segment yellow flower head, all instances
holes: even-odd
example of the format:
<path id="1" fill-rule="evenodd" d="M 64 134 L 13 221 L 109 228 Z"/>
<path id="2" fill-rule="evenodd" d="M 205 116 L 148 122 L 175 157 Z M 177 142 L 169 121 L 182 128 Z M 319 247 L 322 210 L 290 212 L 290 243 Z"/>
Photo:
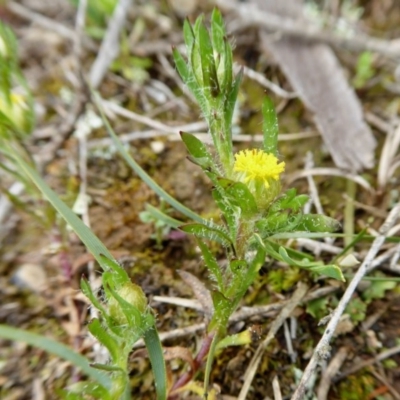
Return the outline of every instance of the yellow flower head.
<path id="1" fill-rule="evenodd" d="M 285 170 L 285 163 L 283 162 L 278 163 L 278 159 L 272 154 L 265 153 L 264 151 L 256 149 L 247 150 L 238 152 L 235 156 L 234 172 L 244 172 L 244 182 L 247 183 L 251 181 L 262 181 L 267 189 L 270 185 L 268 180 L 272 179 L 278 181 L 279 179 L 279 175 Z"/>

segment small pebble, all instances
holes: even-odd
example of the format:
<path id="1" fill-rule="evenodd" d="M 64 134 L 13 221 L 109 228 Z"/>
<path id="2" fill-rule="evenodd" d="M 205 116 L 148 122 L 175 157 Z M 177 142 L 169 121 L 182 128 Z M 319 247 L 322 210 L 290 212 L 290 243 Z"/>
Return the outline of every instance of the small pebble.
<path id="1" fill-rule="evenodd" d="M 20 266 L 14 274 L 11 279 L 11 283 L 20 288 L 27 289 L 36 292 L 41 292 L 46 288 L 47 284 L 47 277 L 44 270 L 43 266 L 35 264 L 31 264 L 27 263 Z"/>
<path id="2" fill-rule="evenodd" d="M 165 149 L 165 143 L 161 141 L 152 141 L 151 144 L 150 143 L 152 149 L 155 154 L 161 154 Z"/>

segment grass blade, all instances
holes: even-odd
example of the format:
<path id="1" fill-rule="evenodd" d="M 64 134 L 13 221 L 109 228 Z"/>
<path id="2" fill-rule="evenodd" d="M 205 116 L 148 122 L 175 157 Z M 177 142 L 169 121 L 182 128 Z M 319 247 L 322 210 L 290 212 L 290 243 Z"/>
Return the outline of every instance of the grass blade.
<path id="1" fill-rule="evenodd" d="M 205 220 L 182 204 L 171 196 L 154 181 L 135 161 L 126 150 L 124 146 L 110 125 L 103 112 L 99 95 L 95 93 L 92 93 L 96 104 L 107 130 L 119 152 L 135 172 L 155 193 L 178 211 L 194 221 L 201 223 L 205 223 Z"/>
<path id="2" fill-rule="evenodd" d="M 107 389 L 111 386 L 110 378 L 103 373 L 91 367 L 87 359 L 83 356 L 75 352 L 70 348 L 52 339 L 28 331 L 4 325 L 0 325 L 0 337 L 5 339 L 27 343 L 28 344 L 44 350 L 72 363 L 74 365 L 79 368 L 89 377 L 94 380 Z"/>

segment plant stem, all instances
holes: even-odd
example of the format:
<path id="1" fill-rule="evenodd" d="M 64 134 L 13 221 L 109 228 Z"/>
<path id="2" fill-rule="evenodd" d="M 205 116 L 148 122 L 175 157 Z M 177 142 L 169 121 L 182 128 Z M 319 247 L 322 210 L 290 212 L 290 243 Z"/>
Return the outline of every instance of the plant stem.
<path id="1" fill-rule="evenodd" d="M 167 398 L 170 400 L 176 399 L 176 395 L 173 392 L 182 387 L 191 380 L 194 375 L 200 368 L 202 364 L 205 357 L 210 353 L 210 349 L 212 345 L 214 339 L 216 335 L 213 331 L 212 333 L 208 334 L 203 341 L 202 345 L 196 357 L 193 362 L 193 366 L 191 370 L 185 373 L 176 381 L 171 390 L 171 395 Z M 208 364 L 208 359 L 207 362 Z"/>
<path id="2" fill-rule="evenodd" d="M 209 349 L 206 365 L 204 381 L 204 398 L 207 400 L 208 395 L 208 391 L 210 376 L 213 362 L 215 354 L 216 346 L 220 338 L 220 336 L 218 332 L 214 335 L 214 336 L 212 340 L 211 345 Z"/>
<path id="3" fill-rule="evenodd" d="M 344 218 L 344 240 L 346 247 L 350 244 L 353 239 L 354 233 L 354 201 L 356 194 L 356 186 L 355 182 L 351 180 L 347 180 L 346 187 L 346 192 L 347 196 L 345 205 Z"/>

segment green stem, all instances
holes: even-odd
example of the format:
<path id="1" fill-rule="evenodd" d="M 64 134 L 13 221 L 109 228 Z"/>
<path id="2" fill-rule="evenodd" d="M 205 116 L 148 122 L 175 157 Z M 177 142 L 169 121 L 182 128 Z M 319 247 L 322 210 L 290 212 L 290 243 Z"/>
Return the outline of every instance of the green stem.
<path id="1" fill-rule="evenodd" d="M 205 400 L 207 400 L 208 396 L 208 390 L 210 378 L 211 371 L 217 345 L 219 340 L 220 340 L 220 335 L 218 331 L 214 336 L 210 347 L 207 359 L 205 372 L 204 385 L 204 396 Z"/>
<path id="2" fill-rule="evenodd" d="M 226 126 L 224 117 L 223 112 L 218 111 L 218 104 L 220 104 L 222 100 L 220 99 L 216 99 L 212 103 L 210 109 L 209 126 L 210 132 L 215 146 L 225 173 L 226 177 L 230 178 L 233 167 L 233 161 L 234 163 L 232 148 L 232 144 L 230 128 Z"/>
<path id="3" fill-rule="evenodd" d="M 347 195 L 344 213 L 344 235 L 345 233 L 344 240 L 345 246 L 349 245 L 353 239 L 354 233 L 354 214 L 355 210 L 354 205 L 354 201 L 356 194 L 356 186 L 355 182 L 351 180 L 347 180 L 346 185 L 346 191 Z"/>

